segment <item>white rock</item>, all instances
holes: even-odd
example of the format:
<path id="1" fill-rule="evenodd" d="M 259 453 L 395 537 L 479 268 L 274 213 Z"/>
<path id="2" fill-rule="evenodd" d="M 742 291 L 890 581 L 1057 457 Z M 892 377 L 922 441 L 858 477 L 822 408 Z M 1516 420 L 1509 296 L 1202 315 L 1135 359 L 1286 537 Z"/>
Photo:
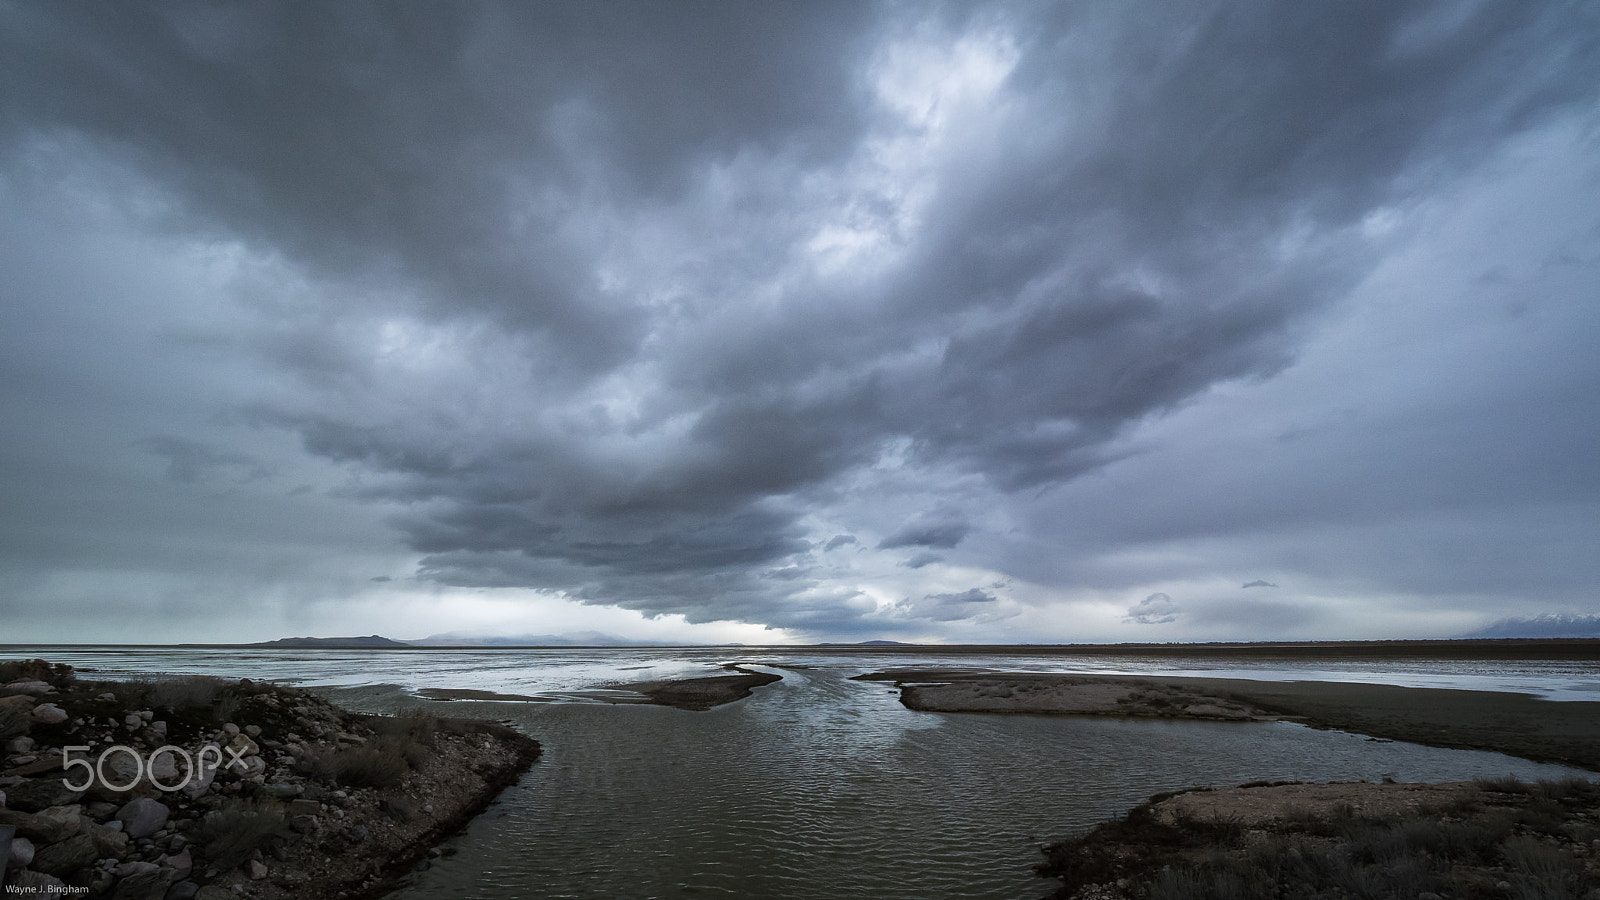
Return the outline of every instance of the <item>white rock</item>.
<path id="1" fill-rule="evenodd" d="M 14 694 L 28 694 L 36 696 L 54 692 L 55 688 L 46 682 L 35 680 L 22 680 L 11 682 L 5 686 L 7 692 Z"/>
<path id="2" fill-rule="evenodd" d="M 17 867 L 26 867 L 32 862 L 36 848 L 30 839 L 20 837 L 12 838 L 10 849 L 10 865 Z"/>

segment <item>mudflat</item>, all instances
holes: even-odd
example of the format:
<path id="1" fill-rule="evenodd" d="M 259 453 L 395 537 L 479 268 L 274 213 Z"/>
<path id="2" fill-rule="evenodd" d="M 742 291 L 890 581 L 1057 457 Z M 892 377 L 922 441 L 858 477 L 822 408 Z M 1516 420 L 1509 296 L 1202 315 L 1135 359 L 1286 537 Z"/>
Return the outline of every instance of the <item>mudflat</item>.
<path id="1" fill-rule="evenodd" d="M 781 680 L 781 676 L 745 669 L 735 664 L 726 664 L 723 668 L 740 674 L 633 683 L 625 687 L 642 695 L 651 703 L 695 711 L 703 711 L 750 696 L 755 688 Z"/>
<path id="2" fill-rule="evenodd" d="M 1600 701 L 1550 701 L 1519 693 L 1405 687 L 1353 682 L 1283 681 L 1167 676 L 1066 675 L 1051 673 L 980 673 L 930 669 L 899 669 L 857 677 L 863 680 L 892 681 L 901 687 L 901 700 L 908 708 L 928 711 L 1012 713 L 1252 720 L 1280 718 L 1382 738 L 1453 748 L 1491 750 L 1542 762 L 1556 762 L 1600 771 Z"/>

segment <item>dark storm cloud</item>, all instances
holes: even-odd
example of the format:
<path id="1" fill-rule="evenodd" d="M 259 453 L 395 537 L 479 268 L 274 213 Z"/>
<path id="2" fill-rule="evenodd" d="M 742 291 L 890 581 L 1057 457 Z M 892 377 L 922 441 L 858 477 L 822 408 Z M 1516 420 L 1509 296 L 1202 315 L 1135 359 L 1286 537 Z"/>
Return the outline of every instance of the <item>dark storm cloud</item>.
<path id="1" fill-rule="evenodd" d="M 1271 376 L 1292 361 L 1311 317 L 1369 273 L 1377 252 L 1361 231 L 1368 216 L 1477 165 L 1507 139 L 1595 98 L 1599 78 L 1591 8 L 1505 0 L 1449 12 L 1423 3 L 1225 4 L 1134 12 L 1121 4 L 1019 4 L 974 10 L 867 4 L 624 6 L 565 5 L 8 4 L 0 34 L 0 136 L 17 179 L 40 157 L 82 143 L 137 170 L 177 200 L 148 226 L 248 245 L 311 274 L 317 290 L 254 300 L 261 319 L 230 334 L 227 346 L 301 385 L 251 405 L 249 421 L 298 434 L 306 451 L 352 472 L 342 496 L 387 505 L 426 577 L 455 585 L 546 587 L 589 602 L 812 629 L 850 629 L 874 605 L 813 570 L 810 514 L 838 501 L 850 476 L 886 492 L 942 494 L 945 478 L 974 477 L 1001 495 L 1045 489 L 1114 461 L 1112 442 L 1132 424 L 1181 406 L 1222 382 Z M 981 532 L 976 515 L 912 515 L 886 503 L 877 549 L 923 548 L 903 565 L 929 567 L 929 549 L 968 551 Z M 1005 70 L 979 99 L 897 100 L 897 83 L 960 68 L 968 54 Z M 177 479 L 249 470 L 226 452 L 150 439 Z M 918 615 L 952 622 L 991 594 L 927 594 Z M 864 245 L 837 274 L 814 244 L 833 233 Z M 1136 623 L 1171 622 L 1176 607 L 1158 593 L 1128 612 Z"/>
<path id="2" fill-rule="evenodd" d="M 935 519 L 909 522 L 878 543 L 878 549 L 891 549 L 907 547 L 923 547 L 949 549 L 956 547 L 967 535 L 971 529 L 964 521 Z"/>
<path id="3" fill-rule="evenodd" d="M 859 541 L 854 535 L 840 534 L 832 537 L 823 546 L 824 551 L 831 551 L 840 547 L 851 545 L 859 545 Z"/>

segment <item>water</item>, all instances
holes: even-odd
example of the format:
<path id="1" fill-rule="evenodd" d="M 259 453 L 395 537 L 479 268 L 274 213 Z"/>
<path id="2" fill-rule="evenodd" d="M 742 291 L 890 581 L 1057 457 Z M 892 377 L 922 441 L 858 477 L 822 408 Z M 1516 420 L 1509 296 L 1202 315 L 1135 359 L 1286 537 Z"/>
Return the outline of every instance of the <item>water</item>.
<path id="1" fill-rule="evenodd" d="M 115 675 L 157 671 L 258 677 L 325 686 L 348 706 L 377 712 L 419 706 L 508 720 L 543 743 L 546 754 L 493 808 L 447 845 L 453 852 L 396 895 L 407 900 L 455 898 L 989 898 L 1011 900 L 1044 896 L 1053 885 L 1032 875 L 1040 846 L 1122 813 L 1157 791 L 1267 779 L 1443 781 L 1485 776 L 1560 777 L 1573 771 L 1494 754 L 1385 743 L 1283 723 L 1248 724 L 916 713 L 903 708 L 887 684 L 847 680 L 854 673 L 914 665 L 1367 680 L 1406 684 L 1521 690 L 1564 699 L 1590 698 L 1600 673 L 1593 664 L 1562 662 L 1263 663 L 1219 668 L 1197 660 L 837 653 L 754 649 L 344 652 L 79 649 L 35 653 Z M 699 713 L 650 706 L 606 704 L 619 682 L 700 674 L 728 661 L 777 663 L 784 679 L 742 702 Z M 425 702 L 412 692 L 433 686 L 548 695 L 566 702 Z"/>

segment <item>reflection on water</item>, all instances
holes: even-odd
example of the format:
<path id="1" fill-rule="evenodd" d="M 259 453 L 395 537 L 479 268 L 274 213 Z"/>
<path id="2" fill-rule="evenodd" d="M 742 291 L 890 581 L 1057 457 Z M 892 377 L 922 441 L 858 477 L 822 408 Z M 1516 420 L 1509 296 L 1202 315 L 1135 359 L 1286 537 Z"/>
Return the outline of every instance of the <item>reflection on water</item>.
<path id="1" fill-rule="evenodd" d="M 1196 661 L 1006 656 L 917 657 L 735 649 L 551 651 L 293 651 L 51 650 L 37 654 L 114 674 L 152 671 L 240 675 L 329 686 L 345 705 L 377 712 L 419 706 L 510 720 L 545 744 L 545 757 L 451 846 L 456 851 L 399 894 L 408 900 L 479 897 L 1023 898 L 1042 897 L 1052 886 L 1032 875 L 1039 845 L 1124 811 L 1154 792 L 1199 784 L 1231 784 L 1260 779 L 1347 780 L 1459 780 L 1481 775 L 1557 776 L 1571 771 L 1490 754 L 1387 743 L 1287 724 L 1247 724 L 931 714 L 906 711 L 886 684 L 848 681 L 852 673 L 909 665 L 979 666 L 1013 670 L 1177 672 L 1283 678 L 1359 677 L 1358 668 L 1274 664 L 1202 670 Z M 735 660 L 805 665 L 745 701 L 703 713 L 596 703 L 427 703 L 408 693 L 424 687 L 455 687 L 579 697 L 606 684 L 700 673 Z M 1583 663 L 1383 663 L 1389 683 L 1513 688 L 1551 695 L 1578 694 L 1600 674 Z"/>

